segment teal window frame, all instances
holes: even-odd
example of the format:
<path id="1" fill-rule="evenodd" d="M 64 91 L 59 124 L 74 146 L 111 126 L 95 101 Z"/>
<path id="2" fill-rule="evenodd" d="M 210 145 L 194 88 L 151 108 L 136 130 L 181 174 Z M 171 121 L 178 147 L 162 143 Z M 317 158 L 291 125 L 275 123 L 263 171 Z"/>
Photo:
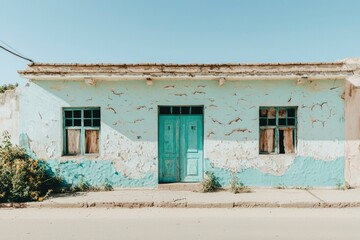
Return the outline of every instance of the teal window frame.
<path id="1" fill-rule="evenodd" d="M 204 111 L 204 106 L 202 105 L 177 105 L 173 106 L 159 105 L 158 107 L 158 111 L 159 115 L 203 115 Z"/>
<path id="2" fill-rule="evenodd" d="M 293 141 L 294 153 L 296 153 L 297 145 L 297 118 L 298 107 L 294 106 L 281 106 L 283 107 L 277 106 L 278 107 L 270 106 L 260 106 L 259 109 L 259 154 L 263 155 L 280 154 L 287 154 L 285 153 L 280 153 L 279 142 L 279 130 L 282 128 L 291 128 L 293 129 L 293 133 L 294 139 Z M 260 151 L 260 137 L 261 129 L 275 129 L 275 148 L 273 153 L 263 152 Z M 268 110 L 270 109 L 275 109 L 276 111 L 275 120 L 275 124 L 273 125 L 268 125 L 269 123 L 269 118 L 267 117 L 262 117 L 260 113 L 261 110 Z M 286 124 L 279 125 L 279 111 L 282 110 L 294 110 L 294 116 L 288 116 L 290 112 L 286 111 Z M 262 119 L 267 121 L 267 125 L 261 125 L 261 124 Z M 288 119 L 290 119 L 294 120 L 294 124 L 288 124 Z"/>
<path id="3" fill-rule="evenodd" d="M 100 139 L 101 129 L 101 108 L 99 107 L 77 107 L 75 108 L 71 107 L 67 107 L 62 109 L 63 117 L 63 155 L 66 156 L 75 156 L 94 155 L 98 155 L 100 154 L 100 141 L 98 148 L 99 148 L 99 152 L 97 153 L 86 153 L 85 138 L 86 129 L 87 130 L 95 130 L 99 131 L 99 137 Z M 81 130 L 80 131 L 80 154 L 75 155 L 71 154 L 68 153 L 67 138 L 67 132 L 65 132 L 69 129 Z M 71 117 L 73 125 L 75 120 L 81 120 L 81 125 L 79 126 L 66 126 L 66 120 L 68 120 L 71 118 L 67 118 L 65 112 L 67 112 L 68 111 L 81 111 L 81 115 L 79 118 Z M 84 115 L 84 111 L 87 110 L 99 110 L 100 112 L 98 119 L 93 117 L 89 118 L 85 118 Z M 94 125 L 94 119 L 99 120 L 100 121 L 99 126 L 85 126 L 84 121 L 90 119 L 91 119 L 91 125 Z M 74 112 L 73 115 L 74 117 Z"/>

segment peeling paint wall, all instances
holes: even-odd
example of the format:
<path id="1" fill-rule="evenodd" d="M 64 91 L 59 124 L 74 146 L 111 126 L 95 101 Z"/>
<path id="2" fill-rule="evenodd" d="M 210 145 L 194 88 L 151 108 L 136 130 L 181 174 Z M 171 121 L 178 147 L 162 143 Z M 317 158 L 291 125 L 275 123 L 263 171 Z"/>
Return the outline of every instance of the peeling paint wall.
<path id="1" fill-rule="evenodd" d="M 19 143 L 18 142 L 19 136 L 19 110 L 18 89 L 14 89 L 16 90 L 9 90 L 4 93 L 0 93 L 0 138 L 1 138 L 4 131 L 8 131 L 10 133 L 12 142 L 15 144 Z"/>
<path id="2" fill-rule="evenodd" d="M 94 86 L 89 86 L 80 81 L 34 81 L 21 92 L 21 133 L 26 133 L 29 138 L 29 145 L 38 157 L 51 160 L 62 172 L 68 172 L 67 180 L 72 181 L 78 176 L 99 181 L 91 180 L 95 184 L 102 184 L 105 178 L 111 179 L 115 186 L 156 186 L 158 167 L 158 105 L 204 105 L 204 154 L 206 170 L 214 171 L 221 179 L 222 185 L 227 185 L 232 173 L 236 173 L 245 184 L 257 186 L 276 186 L 281 184 L 289 186 L 333 186 L 344 183 L 344 100 L 345 82 L 341 80 L 327 81 L 310 81 L 298 86 L 295 81 L 280 80 L 276 81 L 227 81 L 223 86 L 219 86 L 217 81 L 155 81 L 152 86 L 147 86 L 145 81 L 100 81 Z M 101 107 L 100 153 L 98 157 L 62 157 L 62 107 Z M 298 127 L 297 136 L 297 149 L 295 154 L 277 155 L 259 155 L 259 106 L 297 106 Z M 120 176 L 114 178 L 115 172 Z"/>
<path id="3" fill-rule="evenodd" d="M 360 187 L 360 104 L 360 89 L 356 88 L 349 83 L 346 83 L 345 102 L 346 102 L 345 111 L 345 124 L 346 128 L 345 133 L 346 139 L 345 150 L 346 154 L 345 159 L 345 177 L 347 185 L 354 187 Z"/>

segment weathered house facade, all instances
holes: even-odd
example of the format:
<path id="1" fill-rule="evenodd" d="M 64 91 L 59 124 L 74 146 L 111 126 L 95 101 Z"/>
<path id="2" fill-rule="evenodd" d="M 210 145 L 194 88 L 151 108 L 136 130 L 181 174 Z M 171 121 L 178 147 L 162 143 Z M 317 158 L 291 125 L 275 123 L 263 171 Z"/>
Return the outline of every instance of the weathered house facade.
<path id="1" fill-rule="evenodd" d="M 359 62 L 356 58 L 344 61 L 327 63 L 234 64 L 54 64 L 40 63 L 30 64 L 27 69 L 18 73 L 31 81 L 19 92 L 20 105 L 19 143 L 33 153 L 35 157 L 47 160 L 53 171 L 59 173 L 70 183 L 86 181 L 93 185 L 100 185 L 106 182 L 118 187 L 154 187 L 163 182 L 201 182 L 206 171 L 213 171 L 222 185 L 228 185 L 232 175 L 236 174 L 242 183 L 251 186 L 294 186 L 333 187 L 344 184 L 356 187 L 360 185 L 360 126 Z"/>

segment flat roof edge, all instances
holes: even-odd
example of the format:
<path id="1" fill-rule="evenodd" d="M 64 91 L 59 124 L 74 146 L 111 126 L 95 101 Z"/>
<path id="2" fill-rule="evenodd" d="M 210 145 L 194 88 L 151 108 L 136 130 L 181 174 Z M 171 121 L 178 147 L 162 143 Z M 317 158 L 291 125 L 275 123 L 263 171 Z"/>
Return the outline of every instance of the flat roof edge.
<path id="1" fill-rule="evenodd" d="M 194 79 L 197 77 L 205 77 L 209 78 L 220 77 L 233 77 L 244 78 L 248 77 L 252 78 L 257 76 L 273 78 L 287 76 L 293 77 L 294 75 L 298 76 L 307 75 L 323 77 L 325 75 L 340 75 L 347 76 L 352 75 L 356 72 L 358 74 L 360 67 L 360 59 L 351 58 L 335 62 L 329 62 L 269 63 L 224 63 L 204 64 L 200 63 L 192 64 L 156 63 L 109 64 L 105 63 L 88 64 L 72 63 L 33 63 L 29 64 L 27 69 L 18 71 L 21 77 L 30 79 L 39 78 L 56 78 L 65 80 L 73 76 L 86 78 L 91 77 L 95 78 L 100 76 L 104 79 L 109 78 L 115 78 L 124 79 L 129 76 L 166 78 L 171 77 L 175 78 L 188 77 Z"/>

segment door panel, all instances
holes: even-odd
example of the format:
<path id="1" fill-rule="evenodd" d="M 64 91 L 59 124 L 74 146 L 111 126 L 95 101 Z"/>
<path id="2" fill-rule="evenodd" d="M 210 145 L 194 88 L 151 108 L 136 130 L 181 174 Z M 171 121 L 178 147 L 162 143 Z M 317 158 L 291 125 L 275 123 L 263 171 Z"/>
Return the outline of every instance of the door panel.
<path id="1" fill-rule="evenodd" d="M 176 145 L 177 145 L 177 137 L 178 133 L 177 132 L 178 130 L 177 123 L 170 119 L 166 119 L 164 122 L 164 153 L 167 154 L 176 154 L 176 153 L 178 149 Z"/>
<path id="2" fill-rule="evenodd" d="M 164 171 L 163 172 L 163 177 L 170 179 L 167 181 L 176 181 L 177 177 L 176 175 L 177 166 L 176 166 L 177 164 L 175 159 L 171 158 L 172 159 L 165 159 L 163 167 Z"/>
<path id="3" fill-rule="evenodd" d="M 203 115 L 181 115 L 181 128 L 180 135 L 182 136 L 181 147 L 181 159 L 180 157 L 181 165 L 181 181 L 188 182 L 197 182 L 202 180 L 203 164 Z"/>
<path id="4" fill-rule="evenodd" d="M 176 116 L 160 115 L 159 118 L 159 182 L 177 182 L 179 179 L 179 159 L 180 155 L 179 150 L 179 129 L 180 117 Z"/>
<path id="5" fill-rule="evenodd" d="M 185 129 L 186 133 L 185 135 L 187 142 L 187 152 L 197 153 L 200 150 L 198 149 L 199 131 L 198 133 L 199 128 L 197 119 L 189 119 L 186 117 L 184 117 L 185 119 L 186 124 Z"/>
<path id="6" fill-rule="evenodd" d="M 186 168 L 187 172 L 186 171 L 187 175 L 188 176 L 196 176 L 198 175 L 198 171 L 199 159 L 197 158 L 188 158 L 187 161 L 187 170 Z"/>

